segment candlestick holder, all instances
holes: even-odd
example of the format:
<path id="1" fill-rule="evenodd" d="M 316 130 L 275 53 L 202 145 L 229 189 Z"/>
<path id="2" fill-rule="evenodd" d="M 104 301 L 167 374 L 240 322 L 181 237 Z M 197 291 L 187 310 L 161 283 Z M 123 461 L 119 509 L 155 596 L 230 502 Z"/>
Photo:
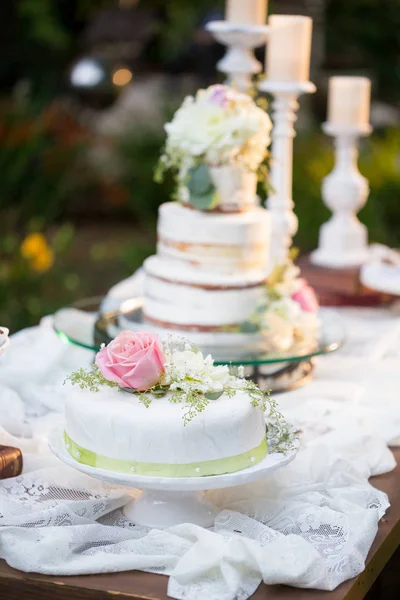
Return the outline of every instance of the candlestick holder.
<path id="1" fill-rule="evenodd" d="M 273 94 L 274 99 L 272 103 L 273 120 L 274 126 L 272 132 L 272 153 L 270 177 L 271 191 L 267 200 L 267 207 L 270 211 L 272 223 L 271 250 L 271 259 L 272 265 L 284 262 L 287 258 L 289 250 L 292 244 L 292 239 L 298 229 L 298 220 L 293 210 L 294 204 L 292 197 L 293 143 L 293 139 L 296 135 L 294 124 L 297 119 L 296 112 L 299 106 L 297 100 L 300 95 L 306 93 L 314 93 L 317 87 L 311 82 L 281 82 L 266 80 L 260 81 L 259 90 Z"/>
<path id="2" fill-rule="evenodd" d="M 266 25 L 240 25 L 232 24 L 226 21 L 211 21 L 206 26 L 207 30 L 212 33 L 215 39 L 227 47 L 227 51 L 224 57 L 217 63 L 217 69 L 227 75 L 227 84 L 242 92 L 248 92 L 252 86 L 252 77 L 262 71 L 262 64 L 255 58 L 254 49 L 265 44 L 267 39 L 270 28 Z"/>
<path id="3" fill-rule="evenodd" d="M 368 124 L 356 126 L 337 125 L 333 123 L 324 123 L 322 127 L 325 133 L 335 138 L 335 166 L 331 173 L 323 180 L 322 189 L 322 195 L 325 205 L 332 211 L 333 215 L 320 229 L 318 249 L 312 253 L 310 258 L 311 262 L 317 265 L 333 268 L 355 267 L 364 263 L 368 258 L 368 235 L 367 228 L 357 218 L 357 212 L 365 205 L 369 192 L 368 180 L 360 174 L 357 164 L 358 156 L 357 142 L 359 137 L 369 135 L 373 129 Z"/>

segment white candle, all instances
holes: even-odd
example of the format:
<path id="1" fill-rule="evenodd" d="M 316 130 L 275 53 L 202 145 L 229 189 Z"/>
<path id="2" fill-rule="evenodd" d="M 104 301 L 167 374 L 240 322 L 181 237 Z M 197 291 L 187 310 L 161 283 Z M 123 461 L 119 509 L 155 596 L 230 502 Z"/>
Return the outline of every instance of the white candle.
<path id="1" fill-rule="evenodd" d="M 305 82 L 309 80 L 310 59 L 312 34 L 312 19 L 306 16 L 272 15 L 269 19 L 268 23 L 271 27 L 266 54 L 266 75 L 268 80 L 284 82 Z"/>
<path id="2" fill-rule="evenodd" d="M 239 25 L 265 25 L 267 12 L 267 0 L 227 0 L 225 18 L 229 23 Z"/>
<path id="3" fill-rule="evenodd" d="M 329 78 L 328 111 L 328 122 L 335 125 L 360 126 L 369 124 L 371 81 L 365 77 L 339 76 Z"/>

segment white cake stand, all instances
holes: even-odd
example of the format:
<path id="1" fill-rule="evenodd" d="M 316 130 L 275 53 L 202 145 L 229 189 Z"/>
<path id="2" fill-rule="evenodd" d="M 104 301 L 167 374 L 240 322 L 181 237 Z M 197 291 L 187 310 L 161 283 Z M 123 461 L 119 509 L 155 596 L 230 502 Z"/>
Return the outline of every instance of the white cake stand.
<path id="1" fill-rule="evenodd" d="M 205 490 L 225 488 L 245 484 L 264 476 L 288 464 L 294 459 L 297 452 L 297 448 L 285 454 L 275 453 L 268 454 L 263 460 L 256 465 L 234 473 L 222 475 L 186 478 L 171 478 L 121 474 L 81 464 L 72 458 L 65 446 L 63 429 L 59 427 L 50 435 L 49 442 L 50 450 L 61 460 L 68 465 L 90 476 L 121 486 L 142 489 L 143 491 L 137 499 L 133 499 L 123 508 L 123 513 L 132 523 L 153 528 L 167 528 L 181 523 L 188 522 L 204 527 L 212 526 L 218 511 L 206 498 L 204 494 Z"/>

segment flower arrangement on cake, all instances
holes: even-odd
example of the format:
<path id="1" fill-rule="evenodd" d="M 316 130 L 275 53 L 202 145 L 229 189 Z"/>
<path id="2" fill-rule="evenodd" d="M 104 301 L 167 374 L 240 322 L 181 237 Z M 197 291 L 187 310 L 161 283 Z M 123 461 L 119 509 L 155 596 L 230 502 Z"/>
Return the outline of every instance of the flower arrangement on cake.
<path id="1" fill-rule="evenodd" d="M 170 123 L 165 124 L 167 136 L 165 148 L 156 170 L 156 181 L 161 181 L 166 170 L 171 170 L 176 177 L 177 192 L 176 196 L 177 200 L 201 210 L 210 210 L 217 209 L 228 212 L 243 209 L 246 205 L 253 206 L 256 201 L 256 192 L 257 180 L 266 184 L 268 176 L 266 162 L 268 154 L 267 147 L 270 142 L 271 121 L 267 113 L 256 104 L 249 96 L 224 85 L 213 85 L 208 88 L 199 90 L 196 95 L 186 97 Z"/>
<path id="2" fill-rule="evenodd" d="M 205 356 L 187 340 L 171 338 L 163 345 L 157 335 L 124 331 L 106 346 L 102 347 L 90 369 L 80 369 L 67 378 L 68 382 L 80 389 L 67 391 L 65 410 L 66 415 L 65 436 L 66 447 L 73 458 L 85 464 L 114 471 L 170 477 L 206 476 L 238 471 L 264 460 L 269 445 L 277 452 L 287 452 L 296 446 L 296 434 L 277 410 L 275 402 L 252 382 L 244 379 L 242 368 L 234 372 L 227 366 L 215 366 L 211 356 Z"/>
<path id="3" fill-rule="evenodd" d="M 318 316 L 319 303 L 314 290 L 300 275 L 300 269 L 295 265 L 291 257 L 284 263 L 276 266 L 267 278 L 265 284 L 264 293 L 256 309 L 250 319 L 241 325 L 240 330 L 244 332 L 262 333 L 264 340 L 263 345 L 265 350 L 286 351 L 290 349 L 297 349 L 312 350 L 317 343 L 320 326 L 320 320 Z"/>
<path id="4" fill-rule="evenodd" d="M 276 412 L 275 402 L 252 382 L 244 378 L 243 367 L 239 367 L 234 371 L 225 365 L 215 366 L 211 355 L 204 356 L 194 345 L 184 339 L 169 339 L 167 343 L 162 344 L 157 334 L 123 331 L 106 346 L 104 344 L 96 356 L 94 366 L 88 370 L 82 368 L 68 376 L 67 380 L 83 389 L 88 389 L 93 392 L 98 391 L 100 386 L 107 386 L 117 388 L 122 391 L 136 394 L 140 402 L 148 408 L 154 397 L 164 397 L 170 392 L 169 401 L 173 403 L 183 403 L 188 409 L 183 415 L 185 425 L 206 407 L 210 401 L 216 400 L 224 394 L 232 398 L 238 390 L 247 390 L 252 405 L 266 411 L 268 405 L 272 413 Z"/>

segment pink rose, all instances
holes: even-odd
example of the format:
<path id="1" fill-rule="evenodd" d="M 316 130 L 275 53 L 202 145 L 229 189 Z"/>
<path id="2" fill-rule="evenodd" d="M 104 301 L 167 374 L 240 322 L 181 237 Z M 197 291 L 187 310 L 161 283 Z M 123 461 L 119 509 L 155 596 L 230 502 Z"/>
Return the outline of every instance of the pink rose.
<path id="1" fill-rule="evenodd" d="M 296 283 L 297 283 L 297 288 L 295 292 L 291 296 L 293 300 L 299 304 L 303 311 L 308 312 L 317 312 L 319 305 L 317 297 L 313 288 L 303 279 L 298 279 Z"/>
<path id="2" fill-rule="evenodd" d="M 158 336 L 146 333 L 135 333 L 128 331 L 122 332 L 96 355 L 95 363 L 105 378 L 116 383 L 123 388 L 129 388 L 139 391 L 144 391 L 156 385 L 165 371 L 164 365 L 166 361 Z"/>

